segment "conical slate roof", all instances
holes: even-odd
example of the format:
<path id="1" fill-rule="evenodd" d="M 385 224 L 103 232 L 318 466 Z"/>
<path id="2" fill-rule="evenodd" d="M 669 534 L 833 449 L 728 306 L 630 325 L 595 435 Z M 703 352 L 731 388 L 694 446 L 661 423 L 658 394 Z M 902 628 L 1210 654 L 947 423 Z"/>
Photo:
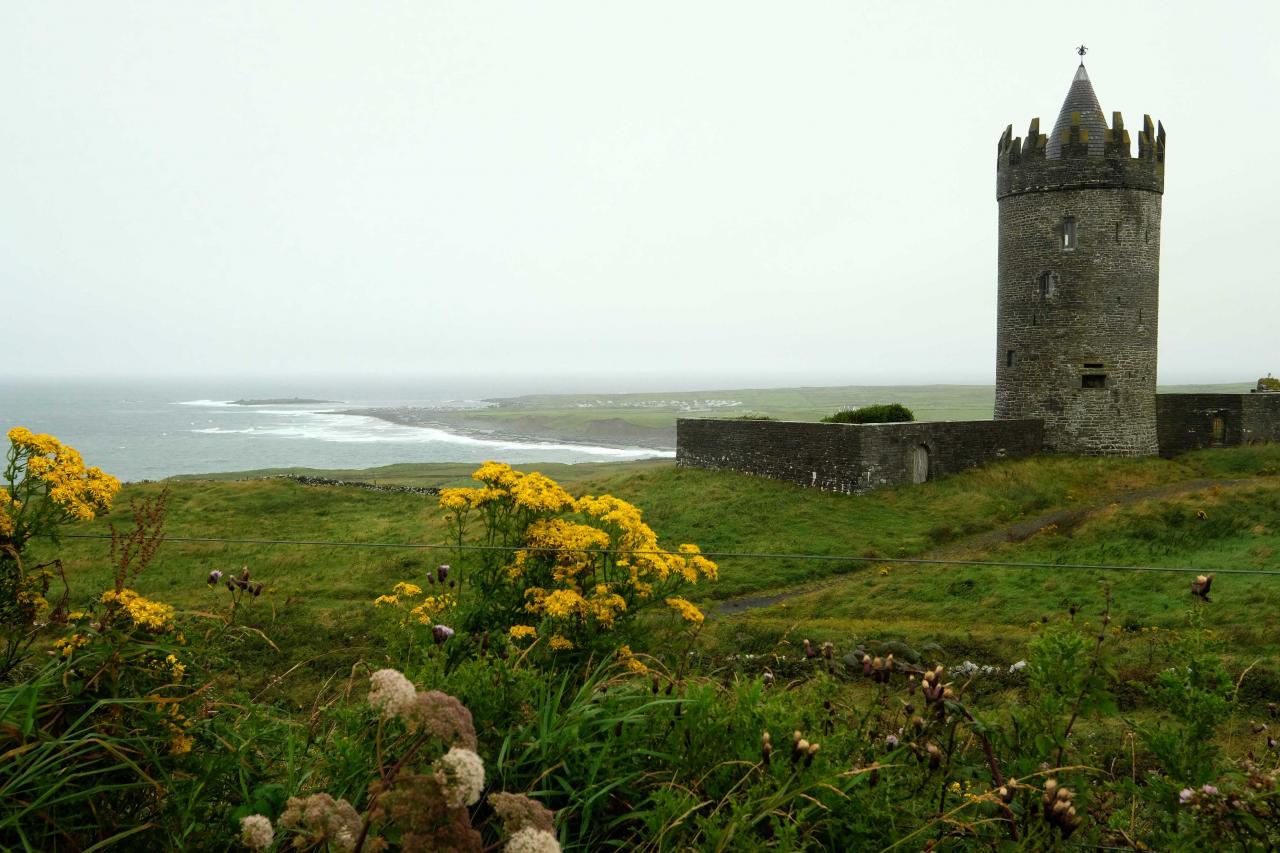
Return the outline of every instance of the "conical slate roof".
<path id="1" fill-rule="evenodd" d="M 1074 77 L 1053 129 L 1046 142 L 1046 155 L 1051 158 L 1061 157 L 1063 137 L 1071 127 L 1073 113 L 1080 113 L 1080 127 L 1088 131 L 1090 155 L 1101 155 L 1105 146 L 1105 132 L 1108 128 L 1104 116 L 1084 65 L 1081 63 Z"/>

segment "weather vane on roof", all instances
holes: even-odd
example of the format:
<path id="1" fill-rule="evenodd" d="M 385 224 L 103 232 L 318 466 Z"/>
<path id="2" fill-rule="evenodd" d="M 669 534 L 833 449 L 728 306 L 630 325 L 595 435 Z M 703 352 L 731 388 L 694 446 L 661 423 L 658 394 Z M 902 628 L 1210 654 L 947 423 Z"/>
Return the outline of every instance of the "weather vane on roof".
<path id="1" fill-rule="evenodd" d="M 1083 64 L 1083 59 L 1088 49 L 1084 44 L 1082 44 L 1075 50 L 1081 58 L 1081 64 Z"/>

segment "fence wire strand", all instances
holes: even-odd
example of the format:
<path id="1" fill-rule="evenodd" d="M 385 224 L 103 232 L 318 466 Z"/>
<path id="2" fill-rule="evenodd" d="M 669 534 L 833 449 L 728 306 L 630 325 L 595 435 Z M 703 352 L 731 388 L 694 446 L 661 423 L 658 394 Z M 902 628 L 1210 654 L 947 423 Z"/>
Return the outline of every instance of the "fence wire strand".
<path id="1" fill-rule="evenodd" d="M 881 565 L 933 565 L 984 568 L 1084 571 L 1108 571 L 1125 572 L 1280 576 L 1280 570 L 1237 568 L 1214 568 L 1175 566 L 1132 566 L 1108 564 L 1029 562 L 919 557 L 915 558 L 793 553 L 736 551 L 700 551 L 701 556 L 716 559 L 753 559 L 865 563 Z M 175 542 L 241 545 L 296 546 L 472 552 L 511 552 L 536 550 L 540 553 L 572 553 L 595 554 L 611 553 L 610 549 L 588 548 L 530 548 L 523 546 L 441 544 L 405 542 L 369 542 L 318 540 L 246 539 L 220 537 L 166 536 L 163 541 Z M 109 540 L 111 536 L 103 534 L 61 534 L 61 538 L 76 539 Z M 658 550 L 627 550 L 627 554 L 652 555 L 674 553 Z"/>

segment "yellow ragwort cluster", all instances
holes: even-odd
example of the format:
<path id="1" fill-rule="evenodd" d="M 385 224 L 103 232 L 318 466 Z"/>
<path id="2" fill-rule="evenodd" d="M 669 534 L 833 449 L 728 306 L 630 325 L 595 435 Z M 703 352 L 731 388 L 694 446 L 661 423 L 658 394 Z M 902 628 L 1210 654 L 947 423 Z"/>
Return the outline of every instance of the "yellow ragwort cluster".
<path id="1" fill-rule="evenodd" d="M 120 488 L 120 481 L 95 467 L 86 467 L 79 453 L 48 434 L 35 434 L 25 427 L 15 427 L 8 432 L 9 441 L 25 461 L 27 476 L 40 482 L 44 487 L 49 499 L 73 519 L 86 521 L 107 510 Z M 15 503 L 9 495 L 9 507 Z"/>
<path id="2" fill-rule="evenodd" d="M 490 506 L 509 498 L 514 508 L 535 515 L 559 513 L 573 508 L 574 501 L 571 495 L 551 479 L 537 472 L 525 474 L 516 471 L 506 464 L 489 461 L 485 463 L 473 473 L 472 478 L 484 485 L 478 488 L 450 488 L 441 490 L 439 501 L 442 508 L 455 513 L 464 514 L 470 510 Z"/>
<path id="3" fill-rule="evenodd" d="M 634 654 L 627 643 L 618 647 L 618 660 L 632 673 L 638 675 L 647 675 L 650 671 L 649 667 L 639 660 Z"/>
<path id="4" fill-rule="evenodd" d="M 603 524 L 615 532 L 617 549 L 620 559 L 626 560 L 631 569 L 633 583 L 644 584 L 665 580 L 675 572 L 689 583 L 696 583 L 701 576 L 714 581 L 718 575 L 717 565 L 701 555 L 698 546 L 691 544 L 681 545 L 676 553 L 668 552 L 659 546 L 656 534 L 642 519 L 640 510 L 633 505 L 610 495 L 584 496 L 576 502 L 575 507 L 578 512 Z"/>
<path id="5" fill-rule="evenodd" d="M 70 635 L 56 639 L 52 643 L 53 649 L 62 656 L 69 657 L 73 654 L 75 650 L 82 647 L 88 643 L 89 639 L 86 635 L 78 633 L 74 633 Z"/>
<path id="6" fill-rule="evenodd" d="M 378 596 L 373 602 L 375 607 L 391 607 L 407 611 L 401 624 L 408 625 L 414 623 L 426 625 L 432 625 L 440 615 L 456 606 L 456 596 L 450 593 L 444 593 L 437 595 L 428 595 L 415 603 L 415 599 L 424 593 L 421 587 L 409 582 L 398 582 L 393 586 L 392 593 Z"/>
<path id="7" fill-rule="evenodd" d="M 157 633 L 166 631 L 173 627 L 174 609 L 171 605 L 146 599 L 126 587 L 118 592 L 108 591 L 103 593 L 101 601 L 112 609 L 117 609 L 126 616 L 133 625 Z"/>
<path id="8" fill-rule="evenodd" d="M 705 618 L 704 614 L 694 605 L 690 602 L 682 598 L 675 597 L 665 598 L 666 605 L 677 612 L 683 620 L 696 624 L 701 624 Z"/>
<path id="9" fill-rule="evenodd" d="M 553 577 L 558 583 L 571 582 L 580 574 L 595 565 L 596 553 L 610 548 L 611 540 L 607 533 L 589 525 L 572 522 L 562 518 L 535 520 L 525 531 L 527 549 L 517 552 L 514 562 L 508 569 L 509 577 L 514 581 L 523 575 L 525 566 L 530 558 L 545 556 L 554 562 Z"/>
<path id="10" fill-rule="evenodd" d="M 512 625 L 508 632 L 509 635 L 512 640 L 520 640 L 530 638 L 536 638 L 537 632 L 535 627 L 527 625 Z"/>
<path id="11" fill-rule="evenodd" d="M 498 577 L 524 598 L 523 610 L 552 624 L 555 628 L 544 626 L 553 650 L 569 650 L 579 630 L 612 630 L 627 611 L 680 585 L 718 577 L 717 565 L 702 555 L 697 545 L 685 544 L 671 552 L 660 547 L 656 533 L 643 520 L 639 507 L 611 495 L 587 496 L 576 500 L 550 478 L 538 473 L 523 474 L 502 463 L 486 462 L 472 474 L 480 487 L 445 489 L 440 493 L 440 508 L 454 514 L 449 520 L 461 543 L 467 513 L 482 509 L 491 540 L 495 529 L 504 530 L 522 546 Z M 685 599 L 666 599 L 688 622 L 701 623 L 703 614 Z M 512 640 L 537 637 L 538 628 L 518 624 L 508 629 Z M 394 604 L 395 594 L 378 600 Z M 634 672 L 643 666 L 637 660 Z"/>
<path id="12" fill-rule="evenodd" d="M 17 512 L 22 508 L 22 503 L 13 498 L 7 489 L 0 488 L 0 538 L 7 538 L 14 534 L 16 527 L 12 514 Z"/>

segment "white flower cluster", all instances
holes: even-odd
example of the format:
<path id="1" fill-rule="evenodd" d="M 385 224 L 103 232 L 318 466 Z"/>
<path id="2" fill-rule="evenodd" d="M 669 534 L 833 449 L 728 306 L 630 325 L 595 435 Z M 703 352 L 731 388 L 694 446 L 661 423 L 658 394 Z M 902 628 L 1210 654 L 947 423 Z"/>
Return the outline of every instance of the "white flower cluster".
<path id="1" fill-rule="evenodd" d="M 527 827 L 511 835 L 504 848 L 504 853 L 560 853 L 561 847 L 554 835 L 544 830 L 531 827 Z"/>
<path id="2" fill-rule="evenodd" d="M 478 802 L 484 787 L 485 773 L 482 759 L 474 752 L 466 748 L 453 747 L 436 762 L 436 769 L 443 774 L 445 779 L 444 792 L 446 800 L 450 806 L 455 808 L 473 805 Z"/>
<path id="3" fill-rule="evenodd" d="M 371 687 L 368 697 L 369 704 L 381 710 L 384 720 L 408 715 L 414 706 L 417 694 L 416 688 L 403 674 L 393 669 L 382 669 L 371 675 Z"/>
<path id="4" fill-rule="evenodd" d="M 251 850 L 260 851 L 268 849 L 274 841 L 274 833 L 272 825 L 268 818 L 258 813 L 241 819 L 241 842 Z"/>

